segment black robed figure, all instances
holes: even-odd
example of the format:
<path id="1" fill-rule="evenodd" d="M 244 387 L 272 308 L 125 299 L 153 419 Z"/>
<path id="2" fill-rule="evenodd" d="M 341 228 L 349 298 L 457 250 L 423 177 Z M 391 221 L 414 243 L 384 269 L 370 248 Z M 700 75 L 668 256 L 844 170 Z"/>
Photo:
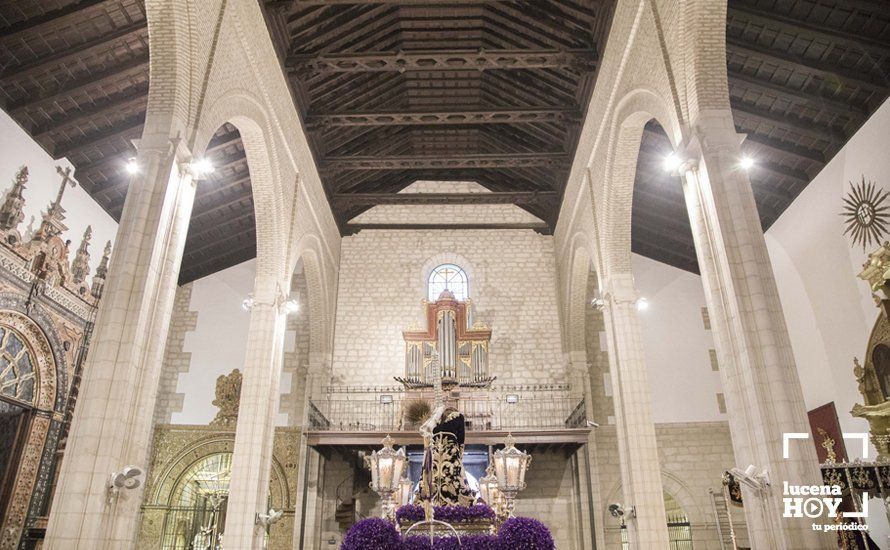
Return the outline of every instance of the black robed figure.
<path id="1" fill-rule="evenodd" d="M 427 442 L 422 475 L 417 498 L 419 505 L 429 501 L 434 506 L 469 506 L 475 503 L 476 497 L 467 484 L 463 466 L 463 458 L 465 435 L 465 420 L 463 414 L 453 408 L 439 407 L 421 428 Z"/>

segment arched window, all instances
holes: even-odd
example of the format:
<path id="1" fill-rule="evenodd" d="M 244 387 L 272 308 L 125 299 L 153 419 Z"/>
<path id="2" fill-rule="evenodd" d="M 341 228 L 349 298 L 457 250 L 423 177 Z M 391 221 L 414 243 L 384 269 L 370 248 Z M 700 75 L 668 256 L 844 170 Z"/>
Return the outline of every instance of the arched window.
<path id="1" fill-rule="evenodd" d="M 459 266 L 452 264 L 442 264 L 434 269 L 430 274 L 428 281 L 428 297 L 430 301 L 434 301 L 438 299 L 439 295 L 446 289 L 450 290 L 458 301 L 464 301 L 468 298 L 469 292 L 469 283 L 467 275 Z"/>
<path id="2" fill-rule="evenodd" d="M 9 327 L 0 327 L 0 395 L 30 404 L 35 400 L 35 362 L 29 348 L 25 345 L 23 337 Z"/>

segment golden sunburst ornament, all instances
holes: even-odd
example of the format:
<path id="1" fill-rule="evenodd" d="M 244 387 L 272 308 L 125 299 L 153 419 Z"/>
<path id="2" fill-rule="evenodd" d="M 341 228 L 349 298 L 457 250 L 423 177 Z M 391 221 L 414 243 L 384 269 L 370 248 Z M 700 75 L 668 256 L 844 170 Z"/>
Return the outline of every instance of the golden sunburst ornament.
<path id="1" fill-rule="evenodd" d="M 844 234 L 850 236 L 854 244 L 860 244 L 864 249 L 873 244 L 879 244 L 881 237 L 887 233 L 887 226 L 890 221 L 890 205 L 886 205 L 885 201 L 890 193 L 885 190 L 878 189 L 874 181 L 869 181 L 863 176 L 860 182 L 856 183 L 850 182 L 851 189 L 843 199 L 845 205 L 841 214 L 844 218 L 845 227 Z"/>

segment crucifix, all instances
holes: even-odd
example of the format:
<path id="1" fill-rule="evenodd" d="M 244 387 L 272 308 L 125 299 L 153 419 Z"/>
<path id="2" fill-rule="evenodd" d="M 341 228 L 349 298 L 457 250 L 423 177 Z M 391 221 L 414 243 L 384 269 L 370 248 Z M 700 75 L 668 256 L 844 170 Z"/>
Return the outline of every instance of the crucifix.
<path id="1" fill-rule="evenodd" d="M 66 186 L 70 184 L 71 188 L 76 187 L 76 181 L 70 177 L 71 171 L 70 166 L 63 169 L 59 166 L 56 166 L 57 173 L 63 178 L 56 198 L 50 209 L 55 210 L 60 205 Z"/>

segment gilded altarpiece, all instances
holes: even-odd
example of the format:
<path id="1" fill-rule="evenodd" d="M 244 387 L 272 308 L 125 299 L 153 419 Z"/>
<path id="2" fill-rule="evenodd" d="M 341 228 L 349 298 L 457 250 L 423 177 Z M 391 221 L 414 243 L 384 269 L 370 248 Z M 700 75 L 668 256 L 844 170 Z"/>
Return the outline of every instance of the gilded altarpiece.
<path id="1" fill-rule="evenodd" d="M 234 426 L 227 428 L 197 425 L 156 425 L 146 484 L 142 523 L 138 537 L 138 548 L 164 549 L 180 547 L 170 543 L 170 530 L 177 528 L 173 523 L 177 507 L 174 499 L 192 466 L 214 455 L 230 455 L 234 449 L 235 435 Z M 300 428 L 280 427 L 276 429 L 273 446 L 273 459 L 269 490 L 270 507 L 284 512 L 282 519 L 269 527 L 268 548 L 291 548 L 294 534 L 294 520 L 301 433 Z"/>
<path id="2" fill-rule="evenodd" d="M 64 209 L 61 204 L 65 188 L 74 185 L 69 171 L 59 170 L 61 180 L 58 195 L 45 211 L 39 229 L 25 236 L 18 230 L 23 219 L 24 193 L 28 178 L 28 167 L 21 167 L 0 208 L 0 353 L 1 403 L 7 411 L 17 411 L 23 418 L 18 431 L 0 444 L 11 451 L 2 484 L 5 488 L 0 513 L 0 550 L 39 548 L 46 525 L 58 464 L 64 457 L 65 441 L 76 401 L 80 378 L 99 301 L 105 282 L 111 247 L 107 245 L 92 281 L 88 282 L 91 230 L 87 229 L 73 259 L 69 260 L 70 240 L 65 240 Z M 18 391 L 25 386 L 33 388 L 33 393 Z"/>

